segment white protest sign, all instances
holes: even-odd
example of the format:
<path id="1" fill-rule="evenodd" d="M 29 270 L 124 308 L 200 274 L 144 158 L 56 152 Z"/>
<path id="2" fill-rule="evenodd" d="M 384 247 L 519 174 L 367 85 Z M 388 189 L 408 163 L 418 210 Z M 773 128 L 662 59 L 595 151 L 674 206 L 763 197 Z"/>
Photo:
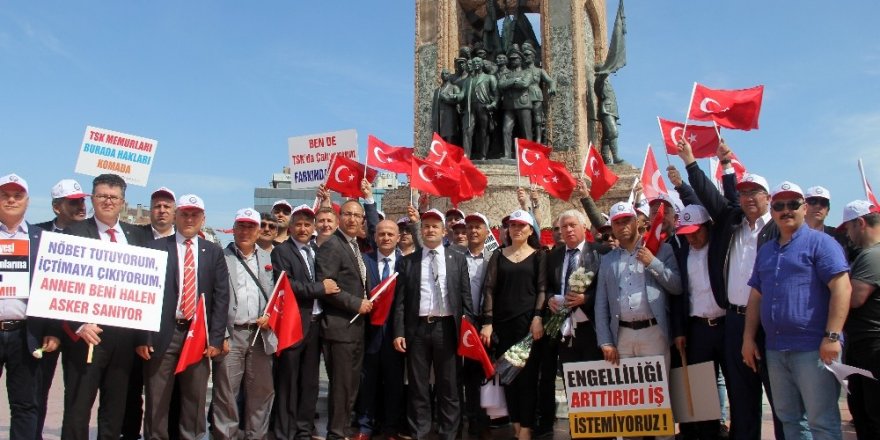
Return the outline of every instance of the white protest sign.
<path id="1" fill-rule="evenodd" d="M 27 298 L 29 295 L 30 277 L 30 270 L 29 251 L 30 243 L 29 239 L 2 239 L 0 242 L 0 299 L 11 298 Z"/>
<path id="2" fill-rule="evenodd" d="M 28 316 L 33 316 L 153 331 L 159 331 L 161 317 L 167 259 L 167 253 L 163 251 L 49 232 L 43 232 L 35 266 L 27 312 Z"/>
<path id="3" fill-rule="evenodd" d="M 487 236 L 486 240 L 484 242 L 484 250 L 490 253 L 493 252 L 500 247 L 500 246 L 493 233 L 490 232 Z"/>
<path id="4" fill-rule="evenodd" d="M 291 188 L 296 189 L 307 189 L 317 187 L 325 181 L 326 173 L 332 159 L 336 154 L 340 154 L 347 158 L 358 161 L 357 131 L 353 129 L 339 131 L 292 137 L 288 139 L 289 156 L 290 160 Z"/>
<path id="5" fill-rule="evenodd" d="M 710 392 L 706 390 L 717 391 L 717 380 L 713 363 L 711 361 L 696 364 L 688 365 L 688 380 L 684 381 L 683 368 L 672 368 L 670 375 L 670 388 L 675 419 L 678 423 L 685 423 L 709 420 L 719 420 L 721 417 L 719 396 L 717 392 Z M 687 390 L 689 384 L 693 413 L 688 405 Z"/>
<path id="6" fill-rule="evenodd" d="M 647 357 L 620 359 L 619 366 L 605 361 L 580 362 L 563 364 L 563 376 L 569 408 L 570 434 L 572 438 L 674 435 L 674 426 L 664 356 L 651 356 Z"/>
<path id="7" fill-rule="evenodd" d="M 146 186 L 149 176 L 158 142 L 156 140 L 95 127 L 87 126 L 76 165 L 75 172 L 91 176 L 96 176 L 106 173 L 119 174 L 129 185 Z"/>

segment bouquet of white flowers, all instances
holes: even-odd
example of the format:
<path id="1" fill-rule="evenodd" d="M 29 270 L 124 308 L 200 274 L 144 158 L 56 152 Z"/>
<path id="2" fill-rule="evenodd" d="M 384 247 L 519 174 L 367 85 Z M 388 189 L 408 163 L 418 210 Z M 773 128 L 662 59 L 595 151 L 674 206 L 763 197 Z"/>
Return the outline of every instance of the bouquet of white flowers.
<path id="1" fill-rule="evenodd" d="M 577 293 L 584 293 L 591 284 L 595 275 L 592 271 L 588 272 L 582 267 L 578 267 L 575 271 L 570 274 L 567 285 L 568 290 Z M 554 315 L 550 317 L 544 325 L 544 331 L 546 336 L 551 337 L 556 337 L 560 330 L 565 320 L 569 315 L 571 311 L 568 307 L 561 307 Z"/>
<path id="2" fill-rule="evenodd" d="M 530 334 L 512 346 L 499 357 L 495 364 L 495 369 L 501 384 L 506 385 L 510 384 L 524 367 L 529 357 L 533 341 L 531 334 Z"/>

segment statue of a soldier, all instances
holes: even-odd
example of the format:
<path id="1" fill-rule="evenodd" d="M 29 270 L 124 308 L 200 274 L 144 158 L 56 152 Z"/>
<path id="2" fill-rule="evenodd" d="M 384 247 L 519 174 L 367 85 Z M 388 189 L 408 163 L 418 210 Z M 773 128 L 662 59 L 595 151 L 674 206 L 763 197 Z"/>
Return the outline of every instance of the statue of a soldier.
<path id="1" fill-rule="evenodd" d="M 521 68 L 522 54 L 518 46 L 513 44 L 508 52 L 508 64 L 509 72 L 499 78 L 499 86 L 503 99 L 502 103 L 504 111 L 503 115 L 502 132 L 505 158 L 514 158 L 513 152 L 514 128 L 517 127 L 524 138 L 534 141 L 532 126 L 532 103 L 529 92 L 529 86 L 531 82 L 531 74 Z"/>
<path id="2" fill-rule="evenodd" d="M 487 61 L 479 57 L 475 57 L 470 60 L 473 66 L 471 81 L 471 95 L 470 100 L 473 124 L 469 133 L 475 137 L 467 144 L 478 147 L 465 149 L 465 154 L 470 158 L 478 160 L 485 160 L 488 155 L 490 143 L 490 135 L 494 128 L 494 114 L 498 104 L 498 89 L 497 78 L 489 73 L 494 67 Z"/>
<path id="3" fill-rule="evenodd" d="M 531 78 L 531 82 L 529 86 L 529 93 L 532 104 L 533 130 L 534 140 L 539 143 L 543 143 L 545 136 L 545 124 L 542 85 L 547 87 L 548 99 L 556 94 L 556 86 L 554 81 L 546 71 L 535 65 L 535 60 L 536 52 L 532 45 L 526 42 L 522 46 L 522 52 L 523 56 L 522 69 L 530 74 Z"/>
<path id="4" fill-rule="evenodd" d="M 602 153 L 605 163 L 613 163 L 618 164 L 624 162 L 618 155 L 618 131 L 617 127 L 619 118 L 616 97 L 608 75 L 598 75 L 596 78 L 595 87 L 596 95 L 599 101 L 598 110 L 599 120 L 602 126 Z"/>
<path id="5" fill-rule="evenodd" d="M 460 90 L 452 81 L 454 79 L 454 75 L 446 69 L 442 69 L 441 76 L 442 84 L 435 90 L 432 105 L 432 127 L 433 131 L 439 134 L 445 141 L 458 145 L 461 140 L 460 135 L 458 105 Z"/>

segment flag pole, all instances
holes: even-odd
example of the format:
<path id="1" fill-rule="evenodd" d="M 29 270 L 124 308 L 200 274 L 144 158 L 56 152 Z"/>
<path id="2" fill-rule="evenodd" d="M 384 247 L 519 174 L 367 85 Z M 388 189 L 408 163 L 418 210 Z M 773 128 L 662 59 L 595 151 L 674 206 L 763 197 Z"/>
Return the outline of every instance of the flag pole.
<path id="1" fill-rule="evenodd" d="M 866 196 L 866 197 L 870 203 L 871 199 L 870 201 L 870 195 L 868 192 L 868 185 L 866 176 L 863 167 L 863 163 L 861 158 L 859 158 L 858 161 L 858 166 L 863 183 L 863 188 L 865 192 Z"/>
<path id="2" fill-rule="evenodd" d="M 274 287 L 272 295 L 267 302 L 266 306 L 264 310 L 263 316 L 267 316 L 269 308 L 278 292 L 278 288 L 283 277 L 286 277 L 286 271 L 282 271 Z M 259 330 L 253 340 L 251 346 L 255 345 L 257 338 L 259 334 Z"/>
<path id="3" fill-rule="evenodd" d="M 205 294 L 201 293 L 200 301 L 202 306 L 203 316 L 203 322 L 205 326 L 206 344 L 206 349 L 205 347 L 206 353 L 209 346 L 210 348 L 208 325 L 207 317 L 207 313 L 205 301 Z M 220 347 L 216 347 L 222 350 L 222 343 Z M 255 332 L 258 334 L 260 332 Z"/>
<path id="4" fill-rule="evenodd" d="M 720 129 L 716 121 L 713 118 L 713 125 L 714 127 L 720 143 L 721 141 Z"/>
<path id="5" fill-rule="evenodd" d="M 668 149 L 664 147 L 665 156 L 666 154 L 667 164 L 669 166 L 671 166 L 670 158 L 669 156 Z M 657 119 L 661 132 L 661 138 L 665 137 L 665 135 L 663 132 L 663 128 L 658 115 Z M 674 138 L 670 140 L 672 140 L 673 144 L 676 144 L 676 140 Z M 682 138 L 684 135 L 684 130 L 682 130 Z M 664 144 L 665 146 L 665 142 L 664 140 Z"/>
<path id="6" fill-rule="evenodd" d="M 368 299 L 373 304 L 377 298 L 385 291 L 392 280 L 396 279 L 398 272 L 396 272 L 390 276 L 385 280 L 381 281 L 384 284 L 378 292 Z M 356 314 L 350 321 L 349 324 L 351 324 L 361 316 L 360 314 Z"/>
<path id="7" fill-rule="evenodd" d="M 684 137 L 686 133 L 689 118 L 690 114 L 690 110 L 692 106 L 693 99 L 694 99 L 697 82 L 694 82 L 692 93 L 690 98 L 685 120 L 684 125 L 682 132 L 682 137 Z"/>
<path id="8" fill-rule="evenodd" d="M 521 182 L 521 172 L 519 163 L 520 159 L 519 146 L 519 138 L 515 138 L 515 149 L 517 164 L 517 186 L 521 188 L 522 187 Z"/>

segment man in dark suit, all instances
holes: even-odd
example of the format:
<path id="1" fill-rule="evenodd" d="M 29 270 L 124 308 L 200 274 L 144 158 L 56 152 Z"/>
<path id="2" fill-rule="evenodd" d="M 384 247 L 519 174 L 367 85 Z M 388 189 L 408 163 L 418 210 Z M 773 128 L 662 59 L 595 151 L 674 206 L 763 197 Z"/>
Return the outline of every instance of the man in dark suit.
<path id="1" fill-rule="evenodd" d="M 275 280 L 285 271 L 297 300 L 302 324 L 303 341 L 282 351 L 277 361 L 275 371 L 275 402 L 273 412 L 275 439 L 310 439 L 314 430 L 314 420 L 319 390 L 319 369 L 321 350 L 318 321 L 322 318 L 321 298 L 340 292 L 336 282 L 328 278 L 320 282 L 316 281 L 314 250 L 310 244 L 315 227 L 315 215 L 311 208 L 301 205 L 293 210 L 289 223 L 288 239 L 275 246 L 271 254 L 273 273 Z"/>
<path id="2" fill-rule="evenodd" d="M 320 283 L 327 279 L 335 280 L 341 291 L 323 298 L 324 315 L 320 322 L 324 357 L 329 379 L 327 440 L 345 439 L 345 428 L 349 425 L 351 413 L 358 390 L 363 356 L 364 332 L 364 318 L 348 323 L 355 314 L 368 314 L 373 306 L 366 297 L 366 267 L 358 247 L 356 238 L 364 222 L 364 208 L 355 200 L 350 200 L 341 205 L 339 229 L 318 248 L 316 259 L 316 278 Z"/>
<path id="3" fill-rule="evenodd" d="M 175 204 L 176 200 L 174 192 L 170 189 L 166 187 L 160 187 L 151 193 L 150 204 L 150 223 L 142 226 L 154 239 L 164 238 L 175 233 L 174 226 L 176 205 Z"/>
<path id="4" fill-rule="evenodd" d="M 87 439 L 92 406 L 99 389 L 102 394 L 98 411 L 98 439 L 118 439 L 120 435 L 128 389 L 129 377 L 133 359 L 131 354 L 134 347 L 135 330 L 87 323 L 63 322 L 62 327 L 67 336 L 63 340 L 63 352 L 62 363 L 64 370 L 65 398 L 62 437 L 72 439 Z M 94 178 L 91 199 L 95 216 L 65 228 L 64 233 L 99 240 L 138 246 L 144 246 L 150 239 L 140 227 L 118 221 L 119 216 L 124 207 L 126 183 L 119 175 L 103 174 Z M 94 346 L 93 359 L 91 363 L 86 362 L 90 343 Z"/>
<path id="5" fill-rule="evenodd" d="M 407 365 L 410 401 L 408 418 L 413 436 L 418 439 L 426 439 L 431 429 L 431 405 L 429 389 L 429 374 L 433 366 L 437 403 L 437 430 L 441 439 L 450 440 L 456 438 L 460 417 L 460 410 L 457 380 L 457 351 L 459 328 L 463 316 L 472 317 L 473 313 L 467 264 L 463 255 L 442 246 L 444 230 L 444 215 L 433 208 L 421 215 L 421 231 L 423 248 L 401 259 L 394 304 L 394 347 L 398 351 L 407 353 Z"/>
<path id="6" fill-rule="evenodd" d="M 201 294 L 204 296 L 207 325 L 208 347 L 202 360 L 179 374 L 180 410 L 179 434 L 181 439 L 203 438 L 206 434 L 206 421 L 205 414 L 207 383 L 210 370 L 208 359 L 221 353 L 225 336 L 229 306 L 229 275 L 222 248 L 199 237 L 198 233 L 205 222 L 204 204 L 200 198 L 192 194 L 182 196 L 178 201 L 175 221 L 176 231 L 174 235 L 151 242 L 149 247 L 167 252 L 167 267 L 161 320 L 159 332 L 140 332 L 137 350 L 138 355 L 146 361 L 144 366 L 145 390 L 144 438 L 168 439 L 168 413 L 175 377 L 174 373 Z"/>
<path id="7" fill-rule="evenodd" d="M 55 351 L 59 345 L 59 339 L 52 329 L 51 321 L 26 316 L 27 299 L 15 298 L 0 299 L 0 369 L 5 368 L 10 417 L 9 438 L 41 438 L 42 430 L 38 423 L 39 414 L 37 392 L 39 385 L 38 369 L 42 360 L 38 360 L 31 354 L 40 347 L 47 354 Z M 36 257 L 42 230 L 23 221 L 29 203 L 28 188 L 25 180 L 14 174 L 0 177 L 0 238 L 7 240 L 29 240 L 30 255 L 29 260 L 30 276 L 33 276 Z"/>

